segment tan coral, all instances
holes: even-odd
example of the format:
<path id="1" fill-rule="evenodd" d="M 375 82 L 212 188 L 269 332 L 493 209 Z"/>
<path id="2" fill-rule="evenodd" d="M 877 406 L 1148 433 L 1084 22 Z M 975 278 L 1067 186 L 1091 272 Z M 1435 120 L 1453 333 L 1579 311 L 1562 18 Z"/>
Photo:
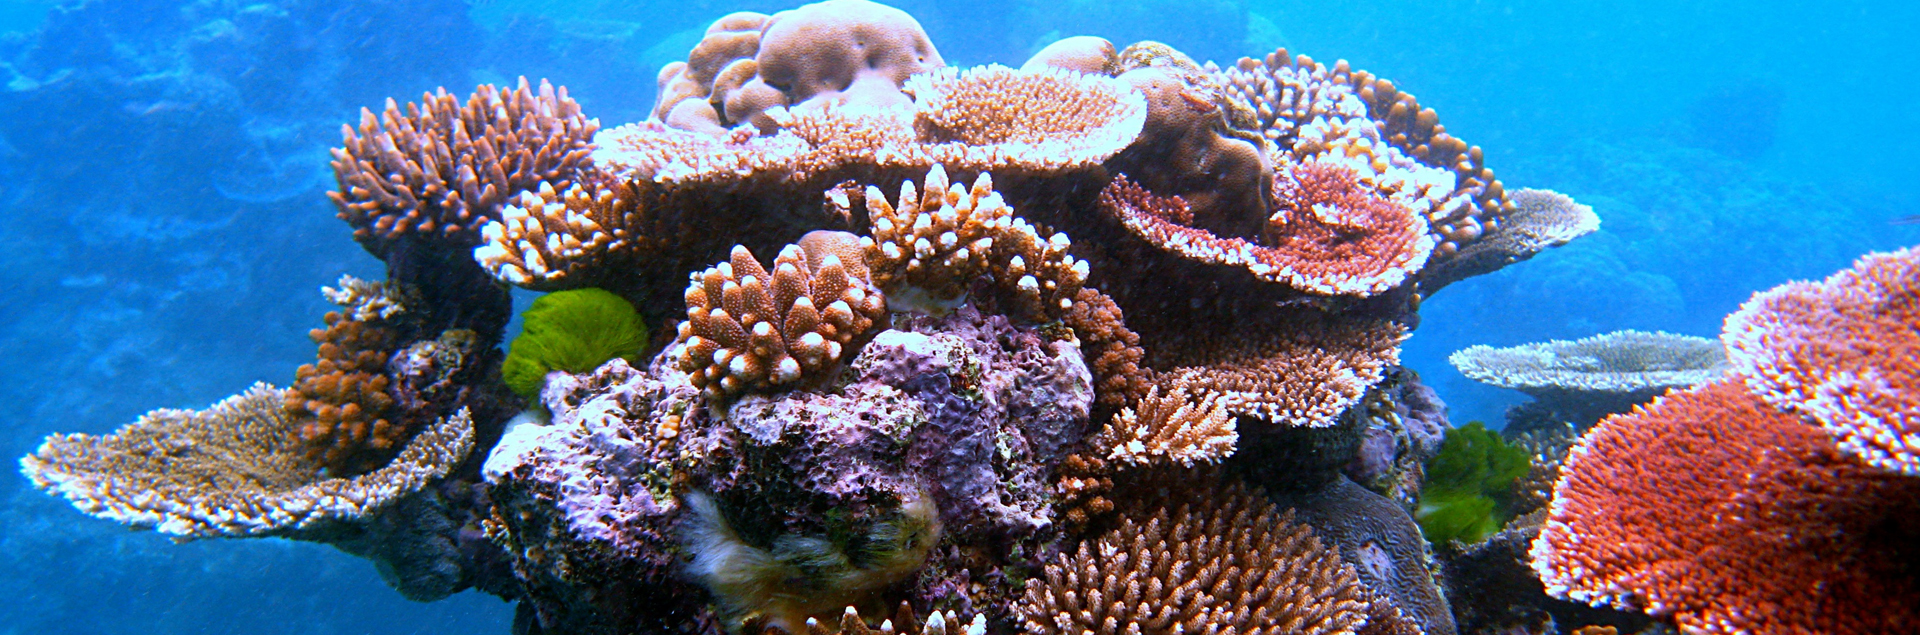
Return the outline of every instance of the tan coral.
<path id="1" fill-rule="evenodd" d="M 310 330 L 309 337 L 317 344 L 316 363 L 299 366 L 294 387 L 285 392 L 287 414 L 300 422 L 300 431 L 316 461 L 342 473 L 358 473 L 385 463 L 413 431 L 406 427 L 388 391 L 391 380 L 386 374 L 387 361 L 397 347 L 399 334 L 392 319 L 406 312 L 380 286 L 343 277 L 343 290 L 325 289 L 326 295 L 346 310 L 326 313 L 326 328 Z"/>
<path id="2" fill-rule="evenodd" d="M 1096 450 L 1104 450 L 1109 460 L 1132 467 L 1178 464 L 1183 467 L 1191 467 L 1197 463 L 1212 463 L 1233 455 L 1239 438 L 1233 418 L 1222 404 L 1218 393 L 1202 394 L 1197 402 L 1190 399 L 1186 382 L 1174 382 L 1164 393 L 1157 384 L 1138 405 L 1124 410 L 1104 427 L 1090 442 Z"/>
<path id="3" fill-rule="evenodd" d="M 920 190 L 910 181 L 903 183 L 897 203 L 891 203 L 877 187 L 869 187 L 864 198 L 873 234 L 868 240 L 867 255 L 879 284 L 896 304 L 920 295 L 936 303 L 957 301 L 967 294 L 975 279 L 988 278 L 1016 315 L 1053 320 L 1071 309 L 1088 273 L 1088 265 L 1067 253 L 1072 243 L 1062 232 L 1043 239 L 1037 229 L 1017 215 L 992 188 L 991 176 L 983 172 L 969 190 L 958 183 L 949 185 L 945 170 L 937 165 L 928 172 Z"/>
<path id="4" fill-rule="evenodd" d="M 844 244 L 856 240 L 851 234 L 814 232 L 799 245 L 789 245 L 774 261 L 774 270 L 768 273 L 746 247 L 735 246 L 729 261 L 695 275 L 686 292 L 687 320 L 679 325 L 677 363 L 695 385 L 716 397 L 796 385 L 806 378 L 817 380 L 845 356 L 858 339 L 865 337 L 885 315 L 885 298 L 860 273 L 865 265 L 848 266 L 839 254 L 859 252 Z"/>
<path id="5" fill-rule="evenodd" d="M 1238 483 L 1229 489 L 1169 499 L 1148 517 L 1123 519 L 1117 528 L 1048 563 L 1044 577 L 1031 580 L 1018 609 L 1027 634 L 1228 632 L 1247 634 L 1349 634 L 1367 624 L 1370 598 L 1351 565 L 1344 564 L 1337 550 L 1321 542 L 1312 531 Z"/>
<path id="6" fill-rule="evenodd" d="M 599 122 L 585 118 L 564 90 L 542 81 L 536 92 L 522 77 L 517 88 L 509 90 L 483 84 L 464 104 L 443 90 L 422 96 L 423 104 L 408 104 L 404 114 L 392 99 L 380 116 L 363 108 L 359 127 L 343 126 L 344 147 L 333 149 L 333 167 L 341 189 L 329 193 L 343 219 L 355 227 L 355 238 L 373 254 L 384 256 L 394 242 L 408 236 L 466 246 L 477 242 L 480 223 L 498 215 L 499 207 L 511 196 L 547 182 L 564 191 L 590 163 L 591 142 Z"/>
<path id="7" fill-rule="evenodd" d="M 374 471 L 348 479 L 333 477 L 308 453 L 300 422 L 282 409 L 288 392 L 260 383 L 203 411 L 159 409 L 109 435 L 61 434 L 49 436 L 39 449 L 21 461 L 23 471 L 37 486 L 63 495 L 84 513 L 181 537 L 299 536 L 301 531 L 322 529 L 325 523 L 357 520 L 440 477 L 466 457 L 473 444 L 473 427 L 465 410 L 437 422 L 414 437 L 393 461 Z"/>
<path id="8" fill-rule="evenodd" d="M 1165 381 L 1185 381 L 1198 393 L 1218 393 L 1228 410 L 1276 425 L 1300 427 L 1322 427 L 1334 424 L 1341 412 L 1359 401 L 1368 389 L 1383 379 L 1388 368 L 1398 363 L 1400 342 L 1406 337 L 1406 327 L 1390 321 L 1327 314 L 1311 309 L 1282 309 L 1271 316 L 1244 324 L 1226 326 L 1225 331 L 1198 335 L 1169 348 L 1165 358 L 1173 368 L 1160 375 Z"/>
<path id="9" fill-rule="evenodd" d="M 652 238 L 637 231 L 643 228 L 644 205 L 637 185 L 625 181 L 590 189 L 578 183 L 562 192 L 543 182 L 537 191 L 523 192 L 503 209 L 499 219 L 487 221 L 481 228 L 482 244 L 474 250 L 474 257 L 495 279 L 538 291 L 573 288 L 621 263 L 621 258 L 639 255 Z"/>
<path id="10" fill-rule="evenodd" d="M 1092 287 L 1081 287 L 1072 307 L 1062 317 L 1062 322 L 1074 331 L 1095 378 L 1096 408 L 1093 415 L 1097 420 L 1143 397 L 1149 390 L 1151 371 L 1144 367 L 1145 350 L 1140 346 L 1140 336 L 1128 327 L 1122 310 L 1111 297 Z"/>

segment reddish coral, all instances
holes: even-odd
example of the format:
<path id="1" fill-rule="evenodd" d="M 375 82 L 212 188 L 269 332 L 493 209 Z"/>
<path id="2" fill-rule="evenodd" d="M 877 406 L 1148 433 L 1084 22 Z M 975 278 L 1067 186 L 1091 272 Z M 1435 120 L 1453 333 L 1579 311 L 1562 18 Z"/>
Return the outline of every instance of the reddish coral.
<path id="1" fill-rule="evenodd" d="M 390 381 L 383 371 L 396 344 L 394 332 L 375 321 L 359 321 L 336 311 L 325 314 L 326 329 L 313 329 L 309 335 L 318 345 L 317 362 L 297 368 L 295 386 L 285 394 L 287 413 L 301 423 L 300 436 L 306 442 L 314 460 L 339 472 L 359 472 L 381 465 L 406 439 L 406 431 L 396 418 L 393 399 L 386 393 Z"/>
<path id="2" fill-rule="evenodd" d="M 1260 278 L 1317 294 L 1371 296 L 1398 285 L 1425 263 L 1435 244 L 1418 214 L 1383 197 L 1361 182 L 1353 169 L 1329 164 L 1307 163 L 1283 170 L 1276 176 L 1275 190 L 1279 205 L 1257 239 L 1226 236 L 1186 224 L 1195 216 L 1180 197 L 1159 197 L 1123 177 L 1114 180 L 1101 194 L 1101 209 L 1137 235 L 1186 259 L 1244 268 Z"/>
<path id="3" fill-rule="evenodd" d="M 1920 477 L 1920 266 L 1920 247 L 1867 256 L 1848 269 L 1819 282 L 1793 282 L 1756 295 L 1726 321 L 1724 336 L 1732 364 L 1751 390 L 1774 405 L 1811 416 L 1837 439 L 1841 448 L 1865 459 L 1870 464 Z"/>
<path id="4" fill-rule="evenodd" d="M 1886 473 L 1842 452 L 1818 427 L 1767 405 L 1733 380 L 1670 394 L 1632 414 L 1609 417 L 1588 434 L 1568 457 L 1545 526 L 1533 549 L 1533 565 L 1555 596 L 1636 609 L 1673 619 L 1689 633 L 1888 633 L 1906 630 L 1920 618 L 1920 571 L 1914 571 L 1920 535 L 1920 479 Z"/>

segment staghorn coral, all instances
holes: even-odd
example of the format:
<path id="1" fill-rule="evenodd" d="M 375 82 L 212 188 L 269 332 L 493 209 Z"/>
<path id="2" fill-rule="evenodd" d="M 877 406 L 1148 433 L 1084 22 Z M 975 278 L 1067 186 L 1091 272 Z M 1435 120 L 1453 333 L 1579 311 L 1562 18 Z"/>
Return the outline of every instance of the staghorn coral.
<path id="1" fill-rule="evenodd" d="M 1221 403 L 1219 394 L 1204 394 L 1197 403 L 1189 400 L 1188 384 L 1176 381 L 1164 394 L 1156 384 L 1136 408 L 1126 408 L 1090 440 L 1095 451 L 1105 453 L 1106 459 L 1124 466 L 1139 467 L 1177 463 L 1184 467 L 1191 467 L 1196 463 L 1214 463 L 1233 454 L 1239 437 L 1233 419 Z"/>
<path id="2" fill-rule="evenodd" d="M 842 259 L 841 253 L 857 257 L 852 234 L 815 232 L 781 251 L 770 274 L 745 247 L 735 246 L 730 261 L 695 275 L 686 292 L 688 319 L 680 325 L 676 344 L 680 346 L 678 367 L 690 375 L 694 385 L 717 397 L 798 384 L 805 377 L 817 381 L 885 315 L 885 298 L 868 282 L 865 263 Z"/>
<path id="3" fill-rule="evenodd" d="M 341 189 L 329 193 L 343 219 L 355 228 L 355 237 L 369 252 L 384 258 L 404 236 L 468 247 L 477 241 L 480 223 L 498 216 L 500 206 L 511 196 L 547 183 L 563 191 L 592 163 L 588 154 L 599 123 L 582 116 L 578 104 L 543 80 L 536 93 L 523 77 L 512 91 L 482 84 L 464 105 L 443 90 L 423 95 L 421 104 L 409 103 L 404 114 L 392 99 L 379 116 L 363 108 L 359 127 L 343 126 L 344 147 L 333 149 L 333 167 Z"/>
<path id="4" fill-rule="evenodd" d="M 1812 417 L 1836 439 L 1840 447 L 1876 466 L 1920 477 L 1920 369 L 1914 361 L 1920 358 L 1920 247 L 1869 255 L 1860 258 L 1853 266 L 1820 282 L 1792 282 L 1754 296 L 1726 320 L 1723 338 L 1737 373 L 1751 390 L 1773 405 Z"/>
<path id="5" fill-rule="evenodd" d="M 865 202 L 874 235 L 862 241 L 878 283 L 896 309 L 912 308 L 914 298 L 937 304 L 953 302 L 963 297 L 978 277 L 991 280 L 1005 312 L 1031 319 L 1054 319 L 1071 309 L 1088 273 L 1088 265 L 1068 253 L 1073 243 L 1061 232 L 1044 239 L 1032 225 L 1018 216 L 993 189 L 991 175 L 982 172 L 970 189 L 957 182 L 949 186 L 945 170 L 937 164 L 927 174 L 918 192 L 910 180 L 902 185 L 897 204 L 891 203 L 876 186 L 867 188 Z"/>
<path id="6" fill-rule="evenodd" d="M 473 426 L 465 411 L 446 417 L 414 437 L 391 463 L 351 479 L 326 476 L 326 468 L 307 452 L 300 423 L 283 410 L 287 391 L 258 383 L 246 391 L 200 411 L 159 409 L 109 435 L 59 434 L 49 436 L 37 451 L 21 460 L 22 470 L 39 488 L 60 494 L 89 515 L 186 538 L 278 536 L 323 540 L 331 526 L 376 514 L 383 506 L 438 479 L 463 460 L 473 445 Z"/>
<path id="7" fill-rule="evenodd" d="M 1338 317 L 1308 308 L 1278 309 L 1264 319 L 1256 319 L 1222 332 L 1191 335 L 1165 362 L 1173 368 L 1160 374 L 1165 381 L 1184 381 L 1199 394 L 1217 393 L 1229 411 L 1277 426 L 1318 427 L 1331 426 L 1342 412 L 1360 400 L 1367 390 L 1383 378 L 1387 369 L 1398 363 L 1398 345 L 1405 336 L 1405 327 L 1391 322 L 1352 317 Z"/>
<path id="8" fill-rule="evenodd" d="M 1920 586 L 1915 575 L 1915 538 L 1920 536 L 1920 480 L 1879 470 L 1840 450 L 1817 426 L 1772 407 L 1731 378 L 1667 395 L 1631 414 L 1611 416 L 1587 434 L 1567 459 L 1544 528 L 1532 548 L 1533 566 L 1554 596 L 1670 617 L 1688 633 L 1868 633 L 1897 631 L 1920 619 Z"/>
<path id="9" fill-rule="evenodd" d="M 1453 353 L 1448 359 L 1461 373 L 1480 382 L 1519 390 L 1533 397 L 1554 415 L 1586 426 L 1608 414 L 1623 412 L 1668 390 L 1717 380 L 1727 369 L 1726 353 L 1719 341 L 1670 333 L 1623 330 L 1571 341 L 1556 340 L 1505 348 L 1476 345 Z"/>
<path id="10" fill-rule="evenodd" d="M 1198 632 L 1335 634 L 1354 632 L 1367 623 L 1370 597 L 1351 567 L 1309 529 L 1238 483 L 1226 489 L 1184 498 L 1169 497 L 1147 518 L 1124 518 L 1114 530 L 1082 543 L 1076 552 L 1063 552 L 1046 567 L 1045 577 L 1030 581 L 1019 611 L 1026 633 L 1133 633 L 1150 634 Z"/>
<path id="11" fill-rule="evenodd" d="M 298 367 L 294 387 L 284 392 L 287 415 L 300 422 L 301 435 L 316 460 L 340 473 L 358 473 L 385 463 L 411 433 L 388 391 L 392 380 L 385 374 L 389 358 L 396 350 L 400 333 L 395 319 L 406 313 L 404 305 L 394 305 L 392 296 L 377 286 L 349 277 L 342 277 L 342 290 L 323 289 L 323 293 L 346 310 L 325 313 L 326 328 L 310 330 L 309 336 L 317 345 L 317 362 Z"/>
<path id="12" fill-rule="evenodd" d="M 1598 230 L 1600 220 L 1591 207 L 1577 203 L 1568 196 L 1548 190 L 1520 189 L 1509 193 L 1514 209 L 1506 214 L 1497 231 L 1487 233 L 1482 239 L 1467 244 L 1452 255 L 1421 271 L 1419 283 L 1422 296 L 1430 296 L 1444 286 L 1465 278 L 1492 272 L 1511 264 L 1529 259 L 1545 249 L 1562 245 Z"/>

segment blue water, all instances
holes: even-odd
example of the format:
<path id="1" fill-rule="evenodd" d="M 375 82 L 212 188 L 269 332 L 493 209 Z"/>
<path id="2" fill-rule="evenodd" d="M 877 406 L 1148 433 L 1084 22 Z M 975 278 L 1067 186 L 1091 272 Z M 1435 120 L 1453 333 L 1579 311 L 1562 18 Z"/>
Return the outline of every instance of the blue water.
<path id="1" fill-rule="evenodd" d="M 643 118 L 660 64 L 683 57 L 707 22 L 733 9 L 778 10 L 790 3 L 365 0 L 196 1 L 99 0 L 0 4 L 0 215 L 0 456 L 23 456 L 51 431 L 106 433 L 153 407 L 202 407 L 259 379 L 285 383 L 314 353 L 306 334 L 326 307 L 316 289 L 346 273 L 378 279 L 382 266 L 353 243 L 322 193 L 332 186 L 325 153 L 360 109 L 442 86 L 462 95 L 476 84 L 542 76 L 569 87 L 588 113 L 610 126 Z M 1396 1 L 1358 9 L 1349 3 L 1032 1 L 985 4 L 895 3 L 919 17 L 950 64 L 1013 63 L 1063 34 L 1163 40 L 1199 58 L 1226 62 L 1284 45 L 1323 60 L 1346 58 L 1418 95 L 1454 134 L 1481 146 L 1506 185 L 1556 189 L 1596 208 L 1602 231 L 1521 265 L 1451 286 L 1430 301 L 1404 357 L 1452 404 L 1455 421 L 1493 420 L 1520 396 L 1467 381 L 1445 364 L 1446 353 L 1476 343 L 1504 345 L 1638 327 L 1713 337 L 1721 319 L 1752 292 L 1791 279 L 1825 276 L 1866 251 L 1920 244 L 1920 227 L 1889 222 L 1920 211 L 1920 166 L 1907 151 L 1920 120 L 1908 97 L 1920 72 L 1920 4 L 1642 1 L 1621 3 Z M 268 540 L 179 543 L 82 516 L 14 476 L 0 483 L 0 635 L 79 633 L 507 633 L 513 607 L 472 591 L 435 604 L 412 604 L 384 586 L 370 565 L 324 546 Z"/>

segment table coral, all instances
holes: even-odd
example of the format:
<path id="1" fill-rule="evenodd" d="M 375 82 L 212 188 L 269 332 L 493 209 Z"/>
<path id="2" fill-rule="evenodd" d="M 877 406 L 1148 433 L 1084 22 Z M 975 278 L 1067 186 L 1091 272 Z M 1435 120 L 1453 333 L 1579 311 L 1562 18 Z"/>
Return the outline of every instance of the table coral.
<path id="1" fill-rule="evenodd" d="M 1869 255 L 1821 282 L 1793 282 L 1756 295 L 1727 319 L 1723 337 L 1736 371 L 1753 391 L 1773 405 L 1810 416 L 1835 437 L 1841 448 L 1876 466 L 1920 477 L 1920 369 L 1914 360 L 1920 360 L 1920 247 Z"/>
<path id="2" fill-rule="evenodd" d="M 258 383 L 249 390 L 200 411 L 163 409 L 153 411 L 110 435 L 51 435 L 35 453 L 21 459 L 22 470 L 38 487 L 61 494 L 88 514 L 181 537 L 258 536 L 318 537 L 337 524 L 354 522 L 441 477 L 466 457 L 473 444 L 473 425 L 464 411 L 445 418 L 414 437 L 391 463 L 351 479 L 326 476 L 325 467 L 308 452 L 300 421 L 283 410 L 288 391 Z"/>
<path id="3" fill-rule="evenodd" d="M 1545 249 L 1562 245 L 1598 230 L 1600 219 L 1589 206 L 1580 204 L 1563 194 L 1541 189 L 1519 189 L 1508 194 L 1515 209 L 1506 213 L 1498 231 L 1490 232 L 1481 239 L 1462 246 L 1454 253 L 1422 271 L 1420 278 L 1421 295 L 1429 296 L 1448 284 L 1469 277 L 1490 273 L 1511 264 L 1529 259 Z"/>
<path id="4" fill-rule="evenodd" d="M 1727 354 L 1718 340 L 1666 333 L 1625 330 L 1569 341 L 1558 340 L 1501 348 L 1477 345 L 1450 354 L 1449 362 L 1465 376 L 1487 384 L 1519 390 L 1535 398 L 1554 417 L 1587 426 L 1608 414 L 1622 413 L 1670 389 L 1689 387 L 1718 379 L 1727 369 Z"/>
<path id="5" fill-rule="evenodd" d="M 443 90 L 423 95 L 421 104 L 409 103 L 404 114 L 392 99 L 379 116 L 363 108 L 359 127 L 343 126 L 344 147 L 333 150 L 333 167 L 341 189 L 329 193 L 343 219 L 355 228 L 355 238 L 373 254 L 384 257 L 402 237 L 472 245 L 481 222 L 498 217 L 499 207 L 510 197 L 546 182 L 563 191 L 590 162 L 588 150 L 599 123 L 581 116 L 578 104 L 543 80 L 536 93 L 523 78 L 513 90 L 483 84 L 464 104 Z"/>
<path id="6" fill-rule="evenodd" d="M 1915 583 L 1913 540 L 1920 528 L 1911 521 L 1920 515 L 1920 480 L 1880 470 L 1841 450 L 1818 426 L 1770 406 L 1732 378 L 1669 394 L 1632 413 L 1608 418 L 1586 435 L 1565 462 L 1545 526 L 1532 548 L 1534 567 L 1553 595 L 1672 618 L 1688 633 L 1872 633 L 1898 630 L 1920 618 L 1920 584 Z"/>
<path id="7" fill-rule="evenodd" d="M 1164 376 L 1171 380 L 1184 380 L 1200 393 L 1219 393 L 1227 410 L 1278 426 L 1326 427 L 1384 377 L 1388 368 L 1398 364 L 1399 343 L 1406 335 L 1400 324 L 1362 319 L 1341 319 L 1310 309 L 1292 309 L 1273 314 L 1264 324 L 1252 321 L 1228 332 L 1191 336 L 1177 353 L 1171 353 Z"/>

